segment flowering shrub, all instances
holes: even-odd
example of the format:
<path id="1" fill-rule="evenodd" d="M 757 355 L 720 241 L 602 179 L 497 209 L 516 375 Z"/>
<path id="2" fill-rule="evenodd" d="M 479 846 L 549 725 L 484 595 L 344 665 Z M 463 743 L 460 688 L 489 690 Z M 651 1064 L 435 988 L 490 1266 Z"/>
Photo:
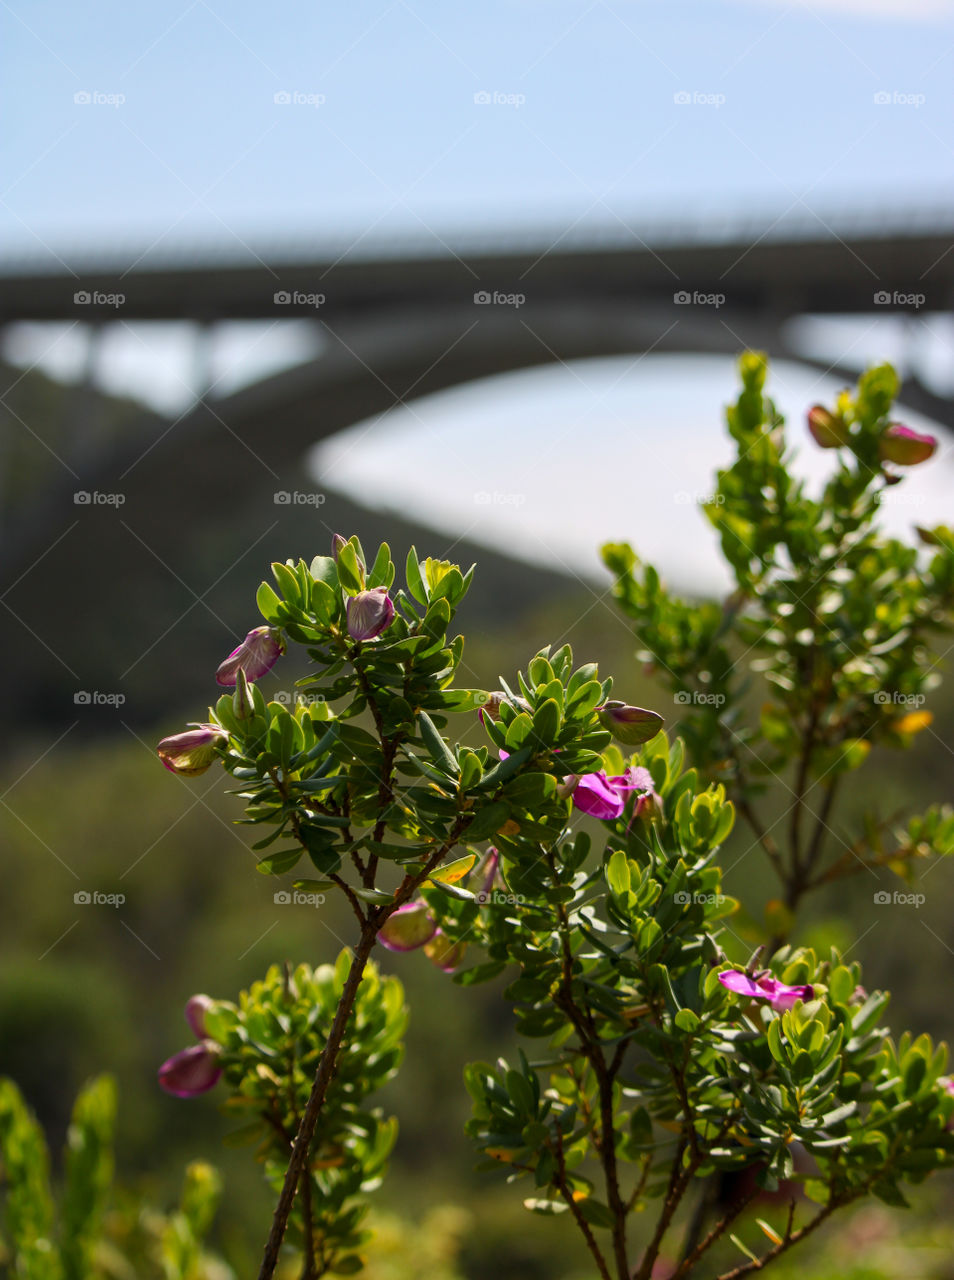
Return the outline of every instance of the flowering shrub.
<path id="1" fill-rule="evenodd" d="M 888 420 L 896 381 L 890 368 L 875 369 L 832 410 L 812 409 L 808 438 L 837 453 L 837 468 L 818 501 L 790 474 L 782 422 L 763 393 L 765 362 L 752 353 L 742 359 L 743 392 L 727 418 L 738 452 L 708 508 L 738 587 L 724 606 L 675 599 L 625 545 L 605 548 L 621 607 L 635 622 L 644 660 L 664 672 L 681 712 L 682 738 L 666 736 L 658 713 L 612 699 L 612 682 L 565 647 L 540 651 L 511 685 L 492 692 L 455 687 L 464 641 L 449 630 L 474 571 L 408 553 L 401 589 L 387 544 L 370 560 L 356 538 L 335 537 L 331 555 L 277 565 L 257 596 L 263 620 L 218 668 L 226 688 L 204 723 L 159 744 L 165 767 L 192 777 L 219 759 L 238 786 L 265 875 L 296 874 L 299 891 L 343 894 L 355 919 L 355 942 L 333 970 L 272 972 L 237 1004 L 191 1003 L 189 1019 L 199 1042 L 163 1065 L 162 1084 L 187 1096 L 223 1080 L 280 1196 L 259 1277 L 272 1277 L 290 1219 L 306 1278 L 361 1269 L 358 1196 L 380 1176 L 394 1132 L 363 1105 L 366 1094 L 397 1068 L 404 1014 L 400 989 L 369 966 L 376 945 L 395 953 L 421 949 L 463 988 L 506 972 L 519 1031 L 537 1048 L 515 1062 L 466 1066 L 474 1114 L 467 1128 L 487 1167 L 525 1185 L 528 1210 L 564 1219 L 581 1231 L 599 1276 L 624 1280 L 700 1274 L 743 1276 L 778 1258 L 841 1208 L 869 1194 L 903 1205 L 903 1187 L 954 1161 L 946 1053 L 923 1036 L 892 1042 L 881 1022 L 887 996 L 863 991 L 859 966 L 790 944 L 797 909 L 808 890 L 866 867 L 910 873 L 915 859 L 954 848 L 954 816 L 937 808 L 895 833 L 874 817 L 854 844 L 829 853 L 829 821 L 841 778 L 862 765 L 872 745 L 907 746 L 927 714 L 900 714 L 893 694 L 920 695 L 933 681 L 932 635 L 950 630 L 954 600 L 954 538 L 945 528 L 921 531 L 931 557 L 877 531 L 880 492 L 933 453 L 934 441 Z M 718 856 L 739 811 L 782 880 L 785 904 L 768 916 L 766 945 L 747 959 L 724 926 L 738 905 L 723 893 Z M 302 646 L 313 665 L 295 705 L 268 701 L 259 683 L 290 645 Z M 792 804 L 772 820 L 757 812 L 766 776 L 792 774 Z M 770 697 L 753 726 L 743 692 L 755 671 Z M 742 1216 L 756 1202 L 778 1222 Z"/>

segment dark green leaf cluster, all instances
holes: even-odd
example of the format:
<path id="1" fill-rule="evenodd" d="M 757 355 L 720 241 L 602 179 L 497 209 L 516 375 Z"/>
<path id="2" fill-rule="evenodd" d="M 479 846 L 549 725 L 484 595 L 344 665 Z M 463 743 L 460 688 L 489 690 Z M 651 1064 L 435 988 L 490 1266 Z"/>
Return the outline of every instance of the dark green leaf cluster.
<path id="1" fill-rule="evenodd" d="M 313 1260 L 308 1275 L 349 1274 L 363 1266 L 358 1250 L 367 1237 L 360 1227 L 368 1207 L 362 1197 L 379 1186 L 397 1134 L 397 1122 L 369 1105 L 368 1098 L 396 1073 L 402 1058 L 407 1016 L 402 986 L 396 977 L 383 978 L 369 964 L 358 988 L 351 1033 L 345 1042 L 324 1104 L 309 1159 L 308 1178 L 297 1198 L 292 1240 Z M 279 1187 L 321 1054 L 329 1034 L 348 975 L 351 957 L 343 951 L 336 962 L 313 969 L 303 964 L 291 971 L 272 966 L 264 978 L 240 994 L 237 1004 L 219 1000 L 205 1015 L 206 1034 L 220 1045 L 224 1080 L 231 1095 L 222 1110 L 243 1123 L 225 1139 L 229 1146 L 254 1146 L 271 1182 Z"/>

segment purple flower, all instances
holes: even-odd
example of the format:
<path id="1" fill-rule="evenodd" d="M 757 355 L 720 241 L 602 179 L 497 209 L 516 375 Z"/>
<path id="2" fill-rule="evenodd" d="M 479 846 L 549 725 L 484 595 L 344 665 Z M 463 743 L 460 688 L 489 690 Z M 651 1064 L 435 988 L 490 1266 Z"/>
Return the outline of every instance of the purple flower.
<path id="1" fill-rule="evenodd" d="M 203 994 L 198 994 L 191 997 L 185 1007 L 185 1019 L 198 1039 L 204 1039 L 206 1034 L 205 1014 L 214 1007 L 215 1002 L 209 997 Z"/>
<path id="2" fill-rule="evenodd" d="M 248 681 L 254 681 L 265 675 L 285 651 L 285 644 L 279 629 L 263 625 L 250 631 L 240 645 L 233 650 L 217 669 L 216 680 L 221 687 L 232 687 L 236 686 L 239 670 L 243 670 Z"/>
<path id="3" fill-rule="evenodd" d="M 610 701 L 597 708 L 598 717 L 602 726 L 613 734 L 616 739 L 626 745 L 637 746 L 647 742 L 658 733 L 663 723 L 663 718 L 656 712 L 633 706 L 617 701 Z"/>
<path id="4" fill-rule="evenodd" d="M 395 607 L 388 594 L 386 586 L 379 586 L 359 593 L 347 599 L 346 609 L 347 627 L 352 638 L 357 641 L 366 641 L 376 637 L 388 628 L 395 614 Z"/>
<path id="5" fill-rule="evenodd" d="M 847 444 L 849 436 L 847 425 L 841 417 L 832 413 L 821 405 L 815 405 L 809 411 L 807 416 L 808 428 L 816 443 L 823 448 L 836 448 Z"/>
<path id="6" fill-rule="evenodd" d="M 159 1069 L 158 1076 L 160 1086 L 166 1092 L 178 1097 L 188 1098 L 197 1096 L 211 1089 L 218 1081 L 222 1073 L 219 1063 L 219 1045 L 207 1040 L 183 1050 L 169 1058 Z"/>
<path id="7" fill-rule="evenodd" d="M 425 953 L 434 964 L 446 973 L 453 973 L 461 966 L 466 949 L 466 943 L 462 941 L 454 943 L 438 928 L 430 942 L 425 947 Z"/>
<path id="8" fill-rule="evenodd" d="M 208 770 L 216 756 L 218 744 L 228 740 L 228 733 L 219 726 L 208 724 L 198 724 L 184 732 L 164 738 L 158 745 L 157 752 L 164 766 L 170 771 L 181 776 L 192 777 L 201 775 Z"/>
<path id="9" fill-rule="evenodd" d="M 610 820 L 620 817 L 625 807 L 625 795 L 616 787 L 603 771 L 579 777 L 572 793 L 574 808 L 582 812 L 602 820 Z"/>
<path id="10" fill-rule="evenodd" d="M 634 811 L 640 815 L 653 805 L 659 803 L 659 797 L 655 792 L 651 775 L 644 767 L 630 766 L 624 775 L 607 776 L 603 771 L 580 776 L 572 790 L 574 808 L 602 820 L 612 820 L 622 816 L 630 791 L 642 793 Z M 646 805 L 640 804 L 645 799 Z"/>
<path id="11" fill-rule="evenodd" d="M 426 904 L 420 900 L 403 904 L 396 909 L 377 933 L 377 940 L 390 951 L 405 952 L 419 948 L 430 942 L 437 931 L 437 925 L 428 912 Z"/>
<path id="12" fill-rule="evenodd" d="M 767 970 L 753 975 L 741 971 L 727 970 L 719 974 L 719 980 L 722 985 L 734 993 L 758 999 L 768 999 L 773 1009 L 780 1011 L 791 1009 L 798 1000 L 808 1001 L 814 998 L 814 988 L 810 985 L 801 985 L 789 986 L 772 977 Z"/>
<path id="13" fill-rule="evenodd" d="M 336 563 L 341 549 L 346 545 L 348 540 L 342 535 L 336 533 L 333 535 L 331 548 L 332 552 L 332 556 Z"/>
<path id="14" fill-rule="evenodd" d="M 879 453 L 882 460 L 905 466 L 913 466 L 929 459 L 933 454 L 937 446 L 937 440 L 934 436 L 919 433 L 899 423 L 892 423 L 887 426 L 879 442 Z"/>

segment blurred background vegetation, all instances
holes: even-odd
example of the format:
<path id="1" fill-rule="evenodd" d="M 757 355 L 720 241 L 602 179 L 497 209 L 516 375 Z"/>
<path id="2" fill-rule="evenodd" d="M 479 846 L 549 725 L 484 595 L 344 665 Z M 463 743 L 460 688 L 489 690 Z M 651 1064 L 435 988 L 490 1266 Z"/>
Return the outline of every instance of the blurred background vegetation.
<path id="1" fill-rule="evenodd" d="M 222 1170 L 226 1191 L 212 1239 L 240 1276 L 253 1275 L 273 1206 L 248 1152 L 221 1146 L 229 1124 L 216 1110 L 215 1094 L 185 1103 L 162 1094 L 155 1083 L 158 1063 L 190 1040 L 181 1007 L 196 990 L 230 999 L 275 961 L 332 960 L 352 934 L 348 914 L 333 897 L 319 908 L 275 904 L 277 881 L 256 875 L 247 835 L 216 771 L 188 783 L 163 771 L 152 749 L 159 737 L 202 715 L 216 692 L 212 673 L 231 645 L 213 619 L 198 619 L 138 663 L 132 697 L 120 708 L 64 710 L 71 685 L 61 672 L 28 693 L 31 716 L 3 738 L 0 864 L 5 909 L 0 944 L 0 1074 L 13 1077 L 40 1118 L 54 1152 L 61 1148 L 73 1098 L 84 1080 L 105 1069 L 119 1079 L 118 1173 L 121 1181 L 162 1205 L 174 1204 L 186 1162 L 206 1158 Z M 420 955 L 383 955 L 379 963 L 404 981 L 412 1013 L 405 1066 L 382 1102 L 399 1116 L 400 1135 L 390 1175 L 377 1199 L 378 1242 L 372 1252 L 372 1280 L 520 1275 L 531 1280 L 576 1280 L 589 1270 L 570 1226 L 524 1212 L 522 1189 L 474 1172 L 462 1126 L 469 1109 L 460 1074 L 465 1061 L 511 1053 L 515 1038 L 495 984 L 464 992 Z M 475 588 L 458 617 L 467 639 L 464 681 L 492 689 L 545 644 L 571 642 L 579 660 L 595 660 L 616 678 L 619 697 L 660 710 L 674 733 L 680 710 L 632 657 L 637 644 L 608 597 L 609 581 L 584 582 L 447 539 L 404 518 L 385 518 L 331 493 L 320 511 L 280 508 L 280 527 L 225 579 L 214 607 L 241 634 L 257 621 L 253 595 L 273 556 L 325 553 L 333 529 L 360 535 L 367 548 L 385 535 L 400 557 L 412 541 L 421 553 L 479 563 Z M 862 879 L 812 901 L 798 939 L 824 948 L 834 943 L 865 964 L 867 986 L 892 988 L 894 1026 L 950 1034 L 950 1003 L 944 996 L 954 948 L 954 865 L 924 867 L 918 886 L 924 905 L 879 907 Z M 936 1225 L 951 1213 L 951 1187 L 937 1184 L 909 1218 L 881 1206 L 864 1208 L 792 1264 L 804 1275 L 952 1277 L 950 1230 Z M 63 594 L 87 593 L 63 615 L 57 646 L 76 671 L 110 672 L 124 627 L 160 638 L 180 610 L 162 592 L 128 592 L 75 563 Z M 917 809 L 950 797 L 953 684 L 939 688 L 931 706 L 935 718 L 909 753 L 873 756 L 846 808 Z M 728 888 L 752 915 L 728 923 L 747 942 L 774 887 L 762 857 L 740 827 L 724 851 Z M 17 389 L 36 406 L 64 393 L 34 372 Z M 269 678 L 267 692 L 289 689 L 299 672 L 280 664 Z M 76 903 L 81 891 L 125 895 L 121 906 Z M 121 422 L 132 406 L 112 403 L 101 421 Z M 37 479 L 21 469 L 16 480 L 24 503 Z M 460 739 L 479 740 L 478 724 L 460 720 Z M 40 648 L 26 629 L 18 644 Z M 699 514 L 698 539 L 712 537 Z"/>

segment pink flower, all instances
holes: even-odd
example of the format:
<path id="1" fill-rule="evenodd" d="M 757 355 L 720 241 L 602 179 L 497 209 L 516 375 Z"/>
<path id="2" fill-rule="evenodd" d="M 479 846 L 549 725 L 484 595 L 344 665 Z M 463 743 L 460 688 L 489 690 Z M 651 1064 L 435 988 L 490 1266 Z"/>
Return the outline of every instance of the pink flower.
<path id="1" fill-rule="evenodd" d="M 239 670 L 243 670 L 248 681 L 254 681 L 267 674 L 284 652 L 285 646 L 280 630 L 263 625 L 250 631 L 240 645 L 235 648 L 219 666 L 216 673 L 216 681 L 222 687 L 232 687 L 236 686 Z"/>
<path id="2" fill-rule="evenodd" d="M 403 904 L 396 909 L 377 933 L 377 939 L 386 949 L 397 952 L 405 952 L 419 948 L 431 941 L 437 931 L 437 924 L 429 914 L 426 904 L 420 900 Z"/>
<path id="3" fill-rule="evenodd" d="M 157 753 L 164 766 L 170 771 L 181 776 L 191 777 L 198 776 L 207 771 L 216 757 L 218 744 L 228 740 L 228 733 L 219 726 L 208 724 L 199 724 L 181 733 L 164 738 L 158 745 Z"/>
<path id="4" fill-rule="evenodd" d="M 363 591 L 347 599 L 346 608 L 347 629 L 352 638 L 357 641 L 365 641 L 375 638 L 389 627 L 394 617 L 395 607 L 388 594 L 386 587 L 381 586 Z"/>
<path id="5" fill-rule="evenodd" d="M 219 1063 L 219 1046 L 214 1042 L 206 1040 L 172 1055 L 159 1069 L 158 1077 L 161 1088 L 174 1096 L 186 1098 L 197 1096 L 211 1089 L 218 1081 L 222 1073 Z"/>
<path id="6" fill-rule="evenodd" d="M 206 1037 L 206 1030 L 205 1017 L 208 1011 L 214 1007 L 214 1002 L 209 996 L 198 994 L 191 997 L 185 1007 L 185 1018 L 196 1037 L 201 1040 Z"/>
<path id="7" fill-rule="evenodd" d="M 641 815 L 649 808 L 661 802 L 655 791 L 651 775 L 645 767 L 631 765 L 623 775 L 608 776 L 602 771 L 581 776 L 575 783 L 572 792 L 574 808 L 602 820 L 612 820 L 621 816 L 625 808 L 629 793 L 633 791 L 641 793 L 634 809 L 635 815 Z"/>
<path id="8" fill-rule="evenodd" d="M 905 466 L 913 466 L 929 459 L 933 454 L 937 446 L 937 440 L 934 436 L 919 433 L 899 423 L 892 423 L 887 426 L 879 442 L 879 453 L 882 460 Z"/>
<path id="9" fill-rule="evenodd" d="M 823 448 L 835 448 L 840 447 L 848 443 L 849 434 L 847 426 L 841 417 L 833 414 L 821 405 L 815 405 L 809 411 L 807 418 L 809 431 L 818 445 Z"/>
<path id="10" fill-rule="evenodd" d="M 719 974 L 719 982 L 730 991 L 753 998 L 769 1000 L 773 1009 L 780 1011 L 791 1009 L 798 1000 L 808 1001 L 814 998 L 814 988 L 810 985 L 789 986 L 772 977 L 768 971 L 750 975 L 742 971 L 726 970 Z"/>

